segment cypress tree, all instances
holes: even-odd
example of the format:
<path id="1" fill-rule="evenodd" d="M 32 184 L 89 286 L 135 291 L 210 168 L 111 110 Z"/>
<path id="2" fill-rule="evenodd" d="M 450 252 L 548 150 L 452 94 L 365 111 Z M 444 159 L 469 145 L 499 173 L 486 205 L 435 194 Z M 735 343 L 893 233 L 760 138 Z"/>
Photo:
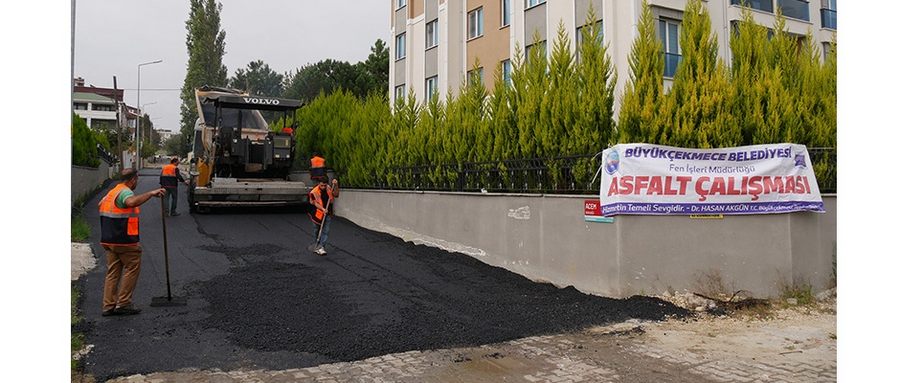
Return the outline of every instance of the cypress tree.
<path id="1" fill-rule="evenodd" d="M 659 143 L 661 139 L 660 135 L 663 128 L 663 122 L 660 118 L 660 112 L 662 101 L 665 95 L 663 79 L 664 63 L 662 59 L 662 45 L 658 37 L 656 21 L 646 0 L 643 0 L 641 16 L 638 25 L 638 35 L 633 43 L 629 56 L 630 75 L 629 80 L 626 84 L 619 113 L 619 128 L 621 133 L 619 142 L 636 142 Z"/>
<path id="2" fill-rule="evenodd" d="M 522 86 L 516 85 L 517 95 L 519 99 L 517 111 L 517 120 L 519 124 L 519 144 L 523 157 L 527 158 L 540 157 L 544 155 L 541 144 L 546 125 L 546 111 L 544 92 L 548 88 L 547 71 L 547 62 L 545 52 L 545 43 L 539 40 L 539 34 L 535 33 L 533 39 L 533 44 L 527 56 L 522 77 Z"/>
<path id="3" fill-rule="evenodd" d="M 708 12 L 699 0 L 689 0 L 686 7 L 680 40 L 682 52 L 682 60 L 676 72 L 668 102 L 671 109 L 668 119 L 669 123 L 664 130 L 666 143 L 674 146 L 702 148 L 735 146 L 741 142 L 741 132 L 732 115 L 731 107 L 733 103 L 732 88 L 730 84 L 724 63 L 716 58 L 718 49 L 716 38 L 711 32 L 711 24 Z"/>
<path id="4" fill-rule="evenodd" d="M 611 60 L 607 53 L 607 48 L 602 39 L 602 31 L 591 4 L 588 9 L 586 25 L 582 30 L 582 42 L 579 48 L 578 61 L 575 72 L 576 86 L 575 95 L 577 102 L 572 103 L 577 106 L 568 153 L 573 155 L 580 154 L 591 154 L 601 151 L 618 140 L 619 133 L 613 115 L 614 92 L 617 79 Z M 572 172 L 577 185 L 587 185 L 593 175 L 591 171 L 593 167 L 589 159 L 580 159 L 573 165 Z"/>
<path id="5" fill-rule="evenodd" d="M 755 22 L 748 7 L 742 9 L 742 19 L 731 35 L 730 42 L 732 53 L 731 78 L 735 102 L 734 107 L 735 119 L 740 122 L 742 133 L 741 144 L 746 145 L 752 144 L 757 131 L 764 128 L 766 123 L 764 110 L 767 104 L 767 95 L 768 51 L 766 33 L 766 29 Z"/>

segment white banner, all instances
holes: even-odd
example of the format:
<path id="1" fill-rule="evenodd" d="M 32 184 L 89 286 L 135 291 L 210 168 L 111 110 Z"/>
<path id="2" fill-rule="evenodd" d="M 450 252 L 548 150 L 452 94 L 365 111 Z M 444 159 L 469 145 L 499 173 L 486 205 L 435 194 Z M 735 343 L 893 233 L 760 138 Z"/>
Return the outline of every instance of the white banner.
<path id="1" fill-rule="evenodd" d="M 807 149 L 802 145 L 784 143 L 719 149 L 688 149 L 646 144 L 620 144 L 604 150 L 602 158 L 602 173 L 600 190 L 601 210 L 603 217 L 621 214 L 642 215 L 676 215 L 709 214 L 737 215 L 783 213 L 801 211 L 825 212 Z"/>

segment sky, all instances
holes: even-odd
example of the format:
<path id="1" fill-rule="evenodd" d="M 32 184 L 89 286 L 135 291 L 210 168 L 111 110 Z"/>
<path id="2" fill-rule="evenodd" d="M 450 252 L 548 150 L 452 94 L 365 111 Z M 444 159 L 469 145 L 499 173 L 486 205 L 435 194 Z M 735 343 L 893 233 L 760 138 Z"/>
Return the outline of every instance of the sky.
<path id="1" fill-rule="evenodd" d="M 157 129 L 167 129 L 177 132 L 180 126 L 180 103 L 179 92 L 184 80 L 188 61 L 185 24 L 189 11 L 189 2 L 185 0 L 76 0 L 74 74 L 85 79 L 85 84 L 112 88 L 114 75 L 120 88 L 125 89 L 125 103 L 137 107 L 138 64 L 162 59 L 162 63 L 142 66 L 140 70 L 140 101 Z M 250 61 L 261 59 L 278 73 L 292 71 L 308 63 L 330 58 L 354 63 L 366 59 L 377 38 L 390 42 L 390 5 L 384 0 L 218 0 L 222 4 L 221 27 L 225 32 L 225 54 L 223 58 L 230 78 L 238 68 L 245 68 Z"/>

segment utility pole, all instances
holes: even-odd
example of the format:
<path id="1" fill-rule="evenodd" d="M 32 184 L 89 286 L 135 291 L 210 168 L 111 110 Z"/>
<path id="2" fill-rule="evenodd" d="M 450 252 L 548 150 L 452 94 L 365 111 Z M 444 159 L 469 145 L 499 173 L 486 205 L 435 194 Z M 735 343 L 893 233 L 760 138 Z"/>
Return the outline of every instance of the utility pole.
<path id="1" fill-rule="evenodd" d="M 120 175 L 123 170 L 123 161 L 121 145 L 121 123 L 120 110 L 121 106 L 118 97 L 117 81 L 116 76 L 113 76 L 114 94 L 114 99 L 116 106 L 116 130 L 117 134 L 116 153 L 117 157 L 119 157 L 118 166 L 118 171 Z"/>

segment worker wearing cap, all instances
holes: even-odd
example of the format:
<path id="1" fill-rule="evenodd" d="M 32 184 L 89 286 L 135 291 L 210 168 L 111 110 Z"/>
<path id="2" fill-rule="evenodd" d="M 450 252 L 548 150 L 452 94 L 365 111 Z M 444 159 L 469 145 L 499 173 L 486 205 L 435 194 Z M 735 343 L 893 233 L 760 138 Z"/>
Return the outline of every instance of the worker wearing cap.
<path id="1" fill-rule="evenodd" d="M 178 158 L 174 157 L 170 162 L 162 168 L 159 181 L 161 187 L 163 187 L 166 191 L 163 201 L 163 205 L 167 214 L 171 216 L 177 216 L 177 197 L 178 183 L 181 182 L 188 184 L 182 176 L 177 166 Z"/>
<path id="2" fill-rule="evenodd" d="M 128 168 L 121 173 L 121 182 L 106 194 L 99 204 L 101 235 L 100 243 L 106 251 L 107 268 L 103 292 L 102 315 L 132 315 L 141 312 L 132 304 L 132 297 L 140 272 L 142 250 L 139 235 L 139 206 L 145 203 L 152 197 L 162 197 L 166 189 L 158 188 L 136 196 L 133 191 L 138 182 L 138 174 L 134 169 Z"/>

